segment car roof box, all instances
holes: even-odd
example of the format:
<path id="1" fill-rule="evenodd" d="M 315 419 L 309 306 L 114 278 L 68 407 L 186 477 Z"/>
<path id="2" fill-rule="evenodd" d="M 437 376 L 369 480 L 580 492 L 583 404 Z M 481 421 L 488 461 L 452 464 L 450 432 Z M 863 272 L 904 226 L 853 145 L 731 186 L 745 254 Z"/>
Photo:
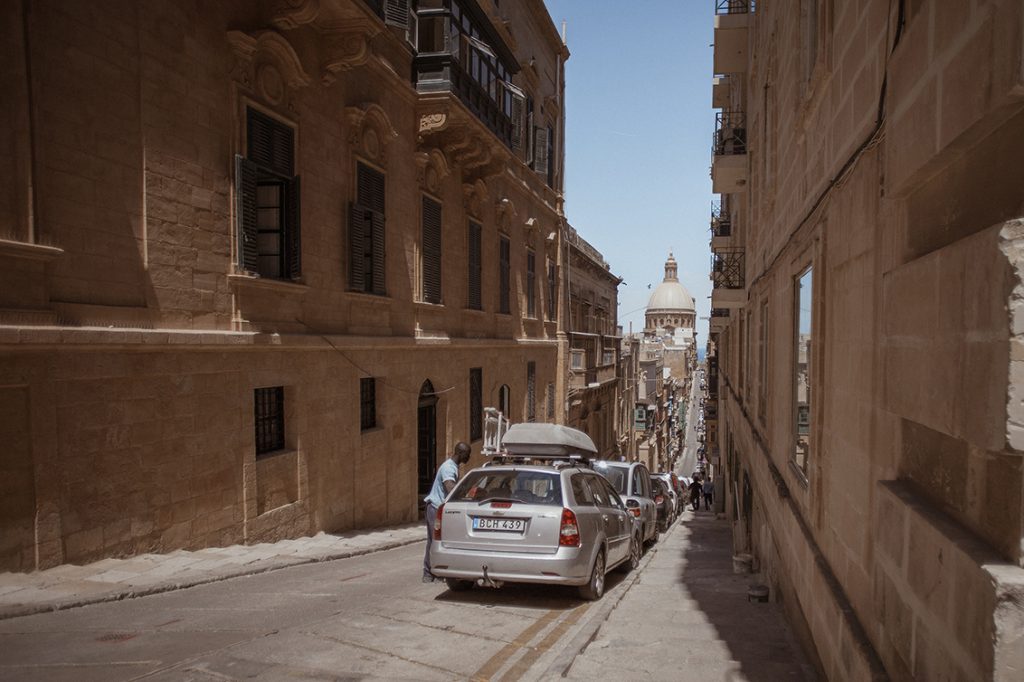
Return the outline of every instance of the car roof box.
<path id="1" fill-rule="evenodd" d="M 502 439 L 502 446 L 508 455 L 529 457 L 537 459 L 546 457 L 557 458 L 580 456 L 587 458 L 597 454 L 597 450 L 591 438 L 582 431 L 562 425 L 543 423 L 518 423 L 510 426 Z"/>

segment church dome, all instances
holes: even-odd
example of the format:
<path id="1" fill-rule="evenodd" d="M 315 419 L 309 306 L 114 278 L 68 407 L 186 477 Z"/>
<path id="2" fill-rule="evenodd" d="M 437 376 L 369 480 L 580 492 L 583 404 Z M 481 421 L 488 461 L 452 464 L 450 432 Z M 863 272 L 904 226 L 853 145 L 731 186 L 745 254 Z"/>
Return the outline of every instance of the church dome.
<path id="1" fill-rule="evenodd" d="M 695 312 L 695 303 L 693 298 L 682 284 L 678 281 L 676 261 L 670 253 L 665 265 L 665 277 L 663 282 L 658 285 L 650 297 L 647 307 L 647 312 L 660 311 L 666 311 Z"/>

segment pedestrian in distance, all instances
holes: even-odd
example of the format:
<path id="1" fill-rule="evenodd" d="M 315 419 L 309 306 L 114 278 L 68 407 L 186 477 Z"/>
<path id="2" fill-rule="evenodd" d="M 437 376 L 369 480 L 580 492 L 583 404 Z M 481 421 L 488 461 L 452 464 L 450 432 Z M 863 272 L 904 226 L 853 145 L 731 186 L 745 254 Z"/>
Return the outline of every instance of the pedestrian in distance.
<path id="1" fill-rule="evenodd" d="M 699 475 L 695 475 L 690 485 L 689 489 L 692 509 L 695 511 L 699 510 L 700 504 L 700 499 L 702 492 L 702 486 Z"/>
<path id="2" fill-rule="evenodd" d="M 705 510 L 710 510 L 713 500 L 714 486 L 709 476 L 709 478 L 703 483 L 703 488 L 704 506 Z"/>
<path id="3" fill-rule="evenodd" d="M 471 454 L 471 449 L 469 445 L 460 441 L 455 446 L 452 454 L 439 466 L 430 493 L 424 498 L 425 504 L 425 522 L 427 534 L 427 541 L 424 558 L 422 582 L 427 583 L 439 580 L 432 573 L 430 563 L 430 551 L 433 539 L 433 533 L 437 510 L 442 505 L 448 494 L 455 485 L 459 478 L 459 466 L 468 462 Z"/>

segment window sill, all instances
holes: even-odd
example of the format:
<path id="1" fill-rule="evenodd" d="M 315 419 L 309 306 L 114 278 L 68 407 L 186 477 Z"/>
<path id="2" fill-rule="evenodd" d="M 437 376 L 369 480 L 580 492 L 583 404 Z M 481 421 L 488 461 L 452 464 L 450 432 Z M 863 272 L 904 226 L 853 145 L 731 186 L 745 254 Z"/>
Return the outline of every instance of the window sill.
<path id="1" fill-rule="evenodd" d="M 291 448 L 284 448 L 282 449 L 256 454 L 255 458 L 257 462 L 261 462 L 285 456 L 293 455 L 297 454 L 298 450 Z"/>
<path id="2" fill-rule="evenodd" d="M 309 286 L 304 284 L 287 280 L 260 277 L 256 275 L 242 274 L 228 274 L 228 281 L 233 287 L 258 289 L 298 295 L 303 295 L 309 291 Z"/>
<path id="3" fill-rule="evenodd" d="M 415 301 L 415 305 L 429 309 L 443 309 L 446 307 L 444 303 L 434 303 L 423 301 Z"/>
<path id="4" fill-rule="evenodd" d="M 33 260 L 46 262 L 58 258 L 64 254 L 64 250 L 56 247 L 46 246 L 38 244 L 4 239 L 0 239 L 0 256 L 4 256 L 26 260 Z"/>
<path id="5" fill-rule="evenodd" d="M 384 431 L 384 426 L 379 424 L 372 427 L 363 429 L 361 427 L 360 434 L 361 437 L 375 434 Z"/>

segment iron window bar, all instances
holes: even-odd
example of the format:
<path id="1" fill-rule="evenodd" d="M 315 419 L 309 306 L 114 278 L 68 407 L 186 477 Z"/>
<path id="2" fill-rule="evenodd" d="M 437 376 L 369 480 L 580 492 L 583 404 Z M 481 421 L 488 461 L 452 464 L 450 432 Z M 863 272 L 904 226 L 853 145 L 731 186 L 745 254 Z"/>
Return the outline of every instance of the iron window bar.
<path id="1" fill-rule="evenodd" d="M 724 249 L 715 251 L 712 257 L 712 280 L 714 289 L 741 289 L 745 287 L 745 273 L 744 250 L 740 248 Z"/>
<path id="2" fill-rule="evenodd" d="M 746 154 L 746 133 L 745 112 L 738 110 L 723 110 L 716 113 L 716 119 L 713 137 L 713 155 L 723 155 Z"/>
<path id="3" fill-rule="evenodd" d="M 714 237 L 727 237 L 731 236 L 731 218 L 727 200 L 724 199 L 720 201 L 712 203 L 711 216 L 711 230 Z"/>

